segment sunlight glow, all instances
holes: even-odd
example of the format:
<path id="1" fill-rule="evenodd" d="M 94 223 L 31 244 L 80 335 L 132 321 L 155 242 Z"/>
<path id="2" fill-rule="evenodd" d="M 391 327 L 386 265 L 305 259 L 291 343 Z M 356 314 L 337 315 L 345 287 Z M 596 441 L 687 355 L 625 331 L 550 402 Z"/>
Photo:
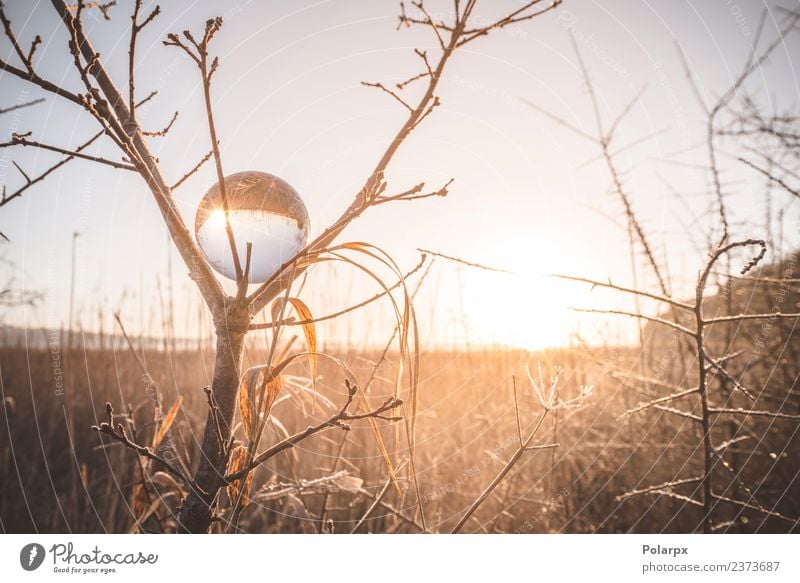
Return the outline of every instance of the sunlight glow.
<path id="1" fill-rule="evenodd" d="M 496 244 L 484 249 L 479 261 L 486 265 L 506 269 L 511 273 L 498 273 L 463 267 L 457 275 L 462 292 L 462 305 L 458 310 L 466 314 L 465 332 L 473 343 L 485 344 L 498 344 L 534 350 L 568 344 L 572 333 L 579 329 L 579 323 L 586 319 L 568 308 L 587 304 L 589 291 L 586 287 L 552 278 L 550 274 L 561 272 L 586 273 L 589 269 L 581 255 L 564 247 L 547 250 L 547 254 L 536 254 L 533 250 L 547 248 L 544 242 L 527 239 L 516 243 Z"/>

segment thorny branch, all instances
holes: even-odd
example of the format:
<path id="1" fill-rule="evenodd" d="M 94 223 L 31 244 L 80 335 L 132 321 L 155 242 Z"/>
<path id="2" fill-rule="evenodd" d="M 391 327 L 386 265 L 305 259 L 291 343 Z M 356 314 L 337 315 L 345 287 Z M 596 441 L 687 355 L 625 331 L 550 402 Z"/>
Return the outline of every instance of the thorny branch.
<path id="1" fill-rule="evenodd" d="M 749 77 L 761 67 L 775 50 L 783 45 L 786 35 L 795 28 L 800 18 L 799 13 L 790 13 L 772 43 L 759 52 L 759 46 L 768 12 L 764 9 L 752 45 L 752 50 L 741 71 L 724 93 L 711 105 L 707 105 L 698 86 L 687 59 L 679 44 L 677 50 L 683 66 L 685 76 L 700 107 L 706 115 L 706 145 L 709 171 L 722 229 L 722 233 L 717 246 L 722 246 L 727 242 L 729 235 L 729 222 L 725 202 L 725 194 L 722 184 L 718 147 L 715 139 L 719 132 L 719 117 L 736 97 Z"/>
<path id="2" fill-rule="evenodd" d="M 624 413 L 618 419 L 623 419 L 633 414 L 651 408 L 677 415 L 691 420 L 699 424 L 703 432 L 704 469 L 702 478 L 676 481 L 629 492 L 617 497 L 618 502 L 642 494 L 656 494 L 676 497 L 703 508 L 703 532 L 713 532 L 712 516 L 714 502 L 720 500 L 713 490 L 713 473 L 716 461 L 721 459 L 712 442 L 711 433 L 714 415 L 759 416 L 775 419 L 800 420 L 800 415 L 740 408 L 716 407 L 711 405 L 709 397 L 709 373 L 718 373 L 736 389 L 746 395 L 753 402 L 755 396 L 724 368 L 725 362 L 736 357 L 739 353 L 729 354 L 717 359 L 709 355 L 706 348 L 706 328 L 716 323 L 755 319 L 800 318 L 800 314 L 744 314 L 720 317 L 706 318 L 703 313 L 704 297 L 709 278 L 717 262 L 734 250 L 756 246 L 759 250 L 742 268 L 740 273 L 743 277 L 757 266 L 766 254 L 766 242 L 758 239 L 747 239 L 718 246 L 710 255 L 697 279 L 693 303 L 680 302 L 666 297 L 616 285 L 578 277 L 561 277 L 565 279 L 607 288 L 618 291 L 642 296 L 693 312 L 695 325 L 694 330 L 664 319 L 621 310 L 578 310 L 593 313 L 619 314 L 639 318 L 670 327 L 693 338 L 695 355 L 697 363 L 698 387 L 687 389 L 673 386 L 671 394 L 640 404 Z M 688 397 L 698 393 L 702 414 L 698 415 L 665 405 L 675 400 Z M 672 492 L 670 487 L 699 481 L 703 491 L 702 502 Z"/>
<path id="3" fill-rule="evenodd" d="M 489 271 L 499 273 L 510 273 L 507 270 L 489 266 L 471 261 L 437 252 L 425 249 L 417 249 L 421 252 L 432 256 L 441 258 L 458 264 L 486 271 Z"/>

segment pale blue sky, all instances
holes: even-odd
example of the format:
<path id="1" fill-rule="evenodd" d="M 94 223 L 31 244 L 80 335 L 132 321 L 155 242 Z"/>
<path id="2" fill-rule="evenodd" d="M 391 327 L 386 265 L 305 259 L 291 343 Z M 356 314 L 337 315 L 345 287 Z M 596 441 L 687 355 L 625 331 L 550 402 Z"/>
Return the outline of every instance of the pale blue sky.
<path id="1" fill-rule="evenodd" d="M 682 232 L 685 213 L 665 187 L 665 179 L 687 194 L 697 210 L 705 209 L 708 199 L 690 195 L 706 188 L 706 174 L 662 162 L 666 156 L 694 144 L 702 137 L 701 114 L 683 77 L 674 42 L 682 44 L 708 101 L 735 78 L 750 48 L 762 8 L 771 8 L 766 38 L 773 39 L 778 6 L 798 7 L 790 2 L 568 0 L 554 13 L 471 44 L 456 56 L 441 85 L 442 105 L 401 150 L 389 172 L 390 189 L 399 192 L 424 179 L 433 187 L 454 176 L 450 197 L 371 210 L 342 239 L 367 240 L 387 248 L 405 268 L 414 264 L 417 246 L 514 270 L 513 277 L 461 271 L 440 263 L 418 305 L 424 337 L 445 343 L 462 339 L 461 306 L 470 316 L 465 328 L 472 342 L 496 341 L 534 346 L 564 342 L 577 320 L 567 305 L 598 305 L 613 299 L 541 276 L 556 271 L 626 282 L 631 278 L 625 231 L 602 215 L 620 216 L 618 200 L 608 193 L 609 179 L 602 164 L 581 165 L 595 155 L 593 147 L 520 103 L 525 98 L 592 131 L 591 111 L 569 41 L 570 30 L 578 41 L 609 119 L 645 85 L 646 93 L 619 132 L 622 143 L 662 129 L 664 133 L 620 157 L 634 202 L 660 256 L 667 256 L 676 286 L 693 280 L 700 258 Z M 397 2 L 331 1 L 310 2 L 162 2 L 163 14 L 140 38 L 138 93 L 161 92 L 139 119 L 158 130 L 176 109 L 181 112 L 171 135 L 151 140 L 167 176 L 177 178 L 209 149 L 196 69 L 181 52 L 160 45 L 167 32 L 200 28 L 207 17 L 222 14 L 226 23 L 212 46 L 222 61 L 214 92 L 226 173 L 255 169 L 277 174 L 294 186 L 306 202 L 315 234 L 346 207 L 404 118 L 404 110 L 384 94 L 361 86 L 360 80 L 395 82 L 418 72 L 412 47 L 434 48 L 426 30 L 396 30 Z M 81 319 L 91 328 L 104 309 L 107 323 L 125 290 L 141 297 L 122 306 L 128 318 L 147 332 L 147 315 L 158 311 L 157 272 L 165 280 L 168 242 L 152 198 L 138 176 L 75 161 L 0 212 L 0 229 L 13 241 L 2 249 L 17 265 L 19 283 L 48 292 L 44 306 L 4 315 L 6 323 L 55 326 L 66 320 L 71 236 L 80 231 L 77 280 Z M 66 38 L 47 2 L 10 1 L 7 8 L 20 37 L 27 42 L 37 33 L 44 37 L 37 64 L 43 77 L 80 89 L 65 52 Z M 29 130 L 46 142 L 74 146 L 95 131 L 92 119 L 76 108 L 47 95 L 47 103 L 0 117 L 0 135 Z M 799 92 L 794 66 L 800 45 L 796 33 L 749 83 L 751 92 L 785 106 L 796 105 Z M 126 82 L 128 5 L 124 0 L 112 11 L 113 21 L 92 20 L 88 27 L 103 60 L 122 86 Z M 319 313 L 371 292 L 357 278 L 343 275 L 335 279 L 320 274 L 309 295 Z M 730 185 L 734 219 L 752 221 L 737 234 L 764 237 L 762 194 L 757 181 Z M 0 150 L 0 178 L 12 188 L 18 181 L 10 156 L 31 173 L 54 158 L 47 153 Z M 192 224 L 198 199 L 215 180 L 210 164 L 176 193 L 187 223 Z M 178 326 L 196 322 L 196 298 L 175 253 L 172 262 L 179 297 Z M 365 317 L 324 330 L 329 341 L 349 334 L 359 341 L 373 339 L 378 329 Z M 41 93 L 8 75 L 2 75 L 2 108 Z M 486 20 L 520 4 L 516 1 L 484 0 L 477 16 Z M 787 209 L 786 233 L 797 233 L 797 206 Z M 703 150 L 672 158 L 702 163 Z M 431 2 L 431 11 L 447 10 L 451 2 Z M 108 143 L 92 151 L 115 156 Z M 13 61 L 8 42 L 2 43 L 2 54 Z M 733 166 L 728 177 L 750 176 Z"/>

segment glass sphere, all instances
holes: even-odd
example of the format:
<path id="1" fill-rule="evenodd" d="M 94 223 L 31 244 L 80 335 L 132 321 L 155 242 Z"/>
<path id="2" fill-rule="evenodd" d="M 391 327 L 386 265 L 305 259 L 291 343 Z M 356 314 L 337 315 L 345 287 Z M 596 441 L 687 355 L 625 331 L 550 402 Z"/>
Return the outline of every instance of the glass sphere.
<path id="1" fill-rule="evenodd" d="M 276 273 L 281 266 L 303 249 L 307 241 L 309 230 L 309 220 L 307 211 L 298 193 L 286 181 L 265 172 L 247 171 L 230 175 L 224 178 L 229 218 L 241 267 L 245 270 L 247 242 L 252 244 L 248 283 L 262 283 Z M 230 279 L 236 279 L 234 262 L 226 230 L 225 214 L 220 187 L 218 182 L 202 198 L 197 211 L 195 223 L 195 236 L 202 251 L 209 263 L 217 272 Z"/>

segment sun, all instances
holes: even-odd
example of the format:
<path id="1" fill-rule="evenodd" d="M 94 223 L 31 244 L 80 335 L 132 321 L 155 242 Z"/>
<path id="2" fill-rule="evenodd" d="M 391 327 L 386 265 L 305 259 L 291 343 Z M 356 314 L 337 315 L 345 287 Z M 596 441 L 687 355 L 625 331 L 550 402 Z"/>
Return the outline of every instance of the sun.
<path id="1" fill-rule="evenodd" d="M 480 344 L 503 345 L 535 350 L 567 344 L 574 321 L 574 316 L 569 309 L 569 302 L 561 285 L 546 274 L 529 271 L 503 274 L 475 273 L 462 275 L 464 311 L 467 317 L 467 331 L 472 341 Z"/>
<path id="2" fill-rule="evenodd" d="M 495 249 L 485 248 L 479 260 L 483 264 L 498 267 L 508 271 L 503 273 L 464 268 L 458 276 L 461 299 L 466 320 L 466 332 L 473 343 L 487 345 L 503 345 L 535 350 L 568 345 L 573 334 L 588 319 L 570 308 L 586 305 L 589 300 L 587 288 L 552 277 L 554 273 L 571 274 L 585 274 L 590 268 L 579 253 L 564 246 L 540 243 L 534 238 L 514 243 L 506 241 Z"/>
<path id="3" fill-rule="evenodd" d="M 226 218 L 226 212 L 222 209 L 216 209 L 210 213 L 209 218 L 206 220 L 210 227 L 221 228 L 225 226 Z"/>

